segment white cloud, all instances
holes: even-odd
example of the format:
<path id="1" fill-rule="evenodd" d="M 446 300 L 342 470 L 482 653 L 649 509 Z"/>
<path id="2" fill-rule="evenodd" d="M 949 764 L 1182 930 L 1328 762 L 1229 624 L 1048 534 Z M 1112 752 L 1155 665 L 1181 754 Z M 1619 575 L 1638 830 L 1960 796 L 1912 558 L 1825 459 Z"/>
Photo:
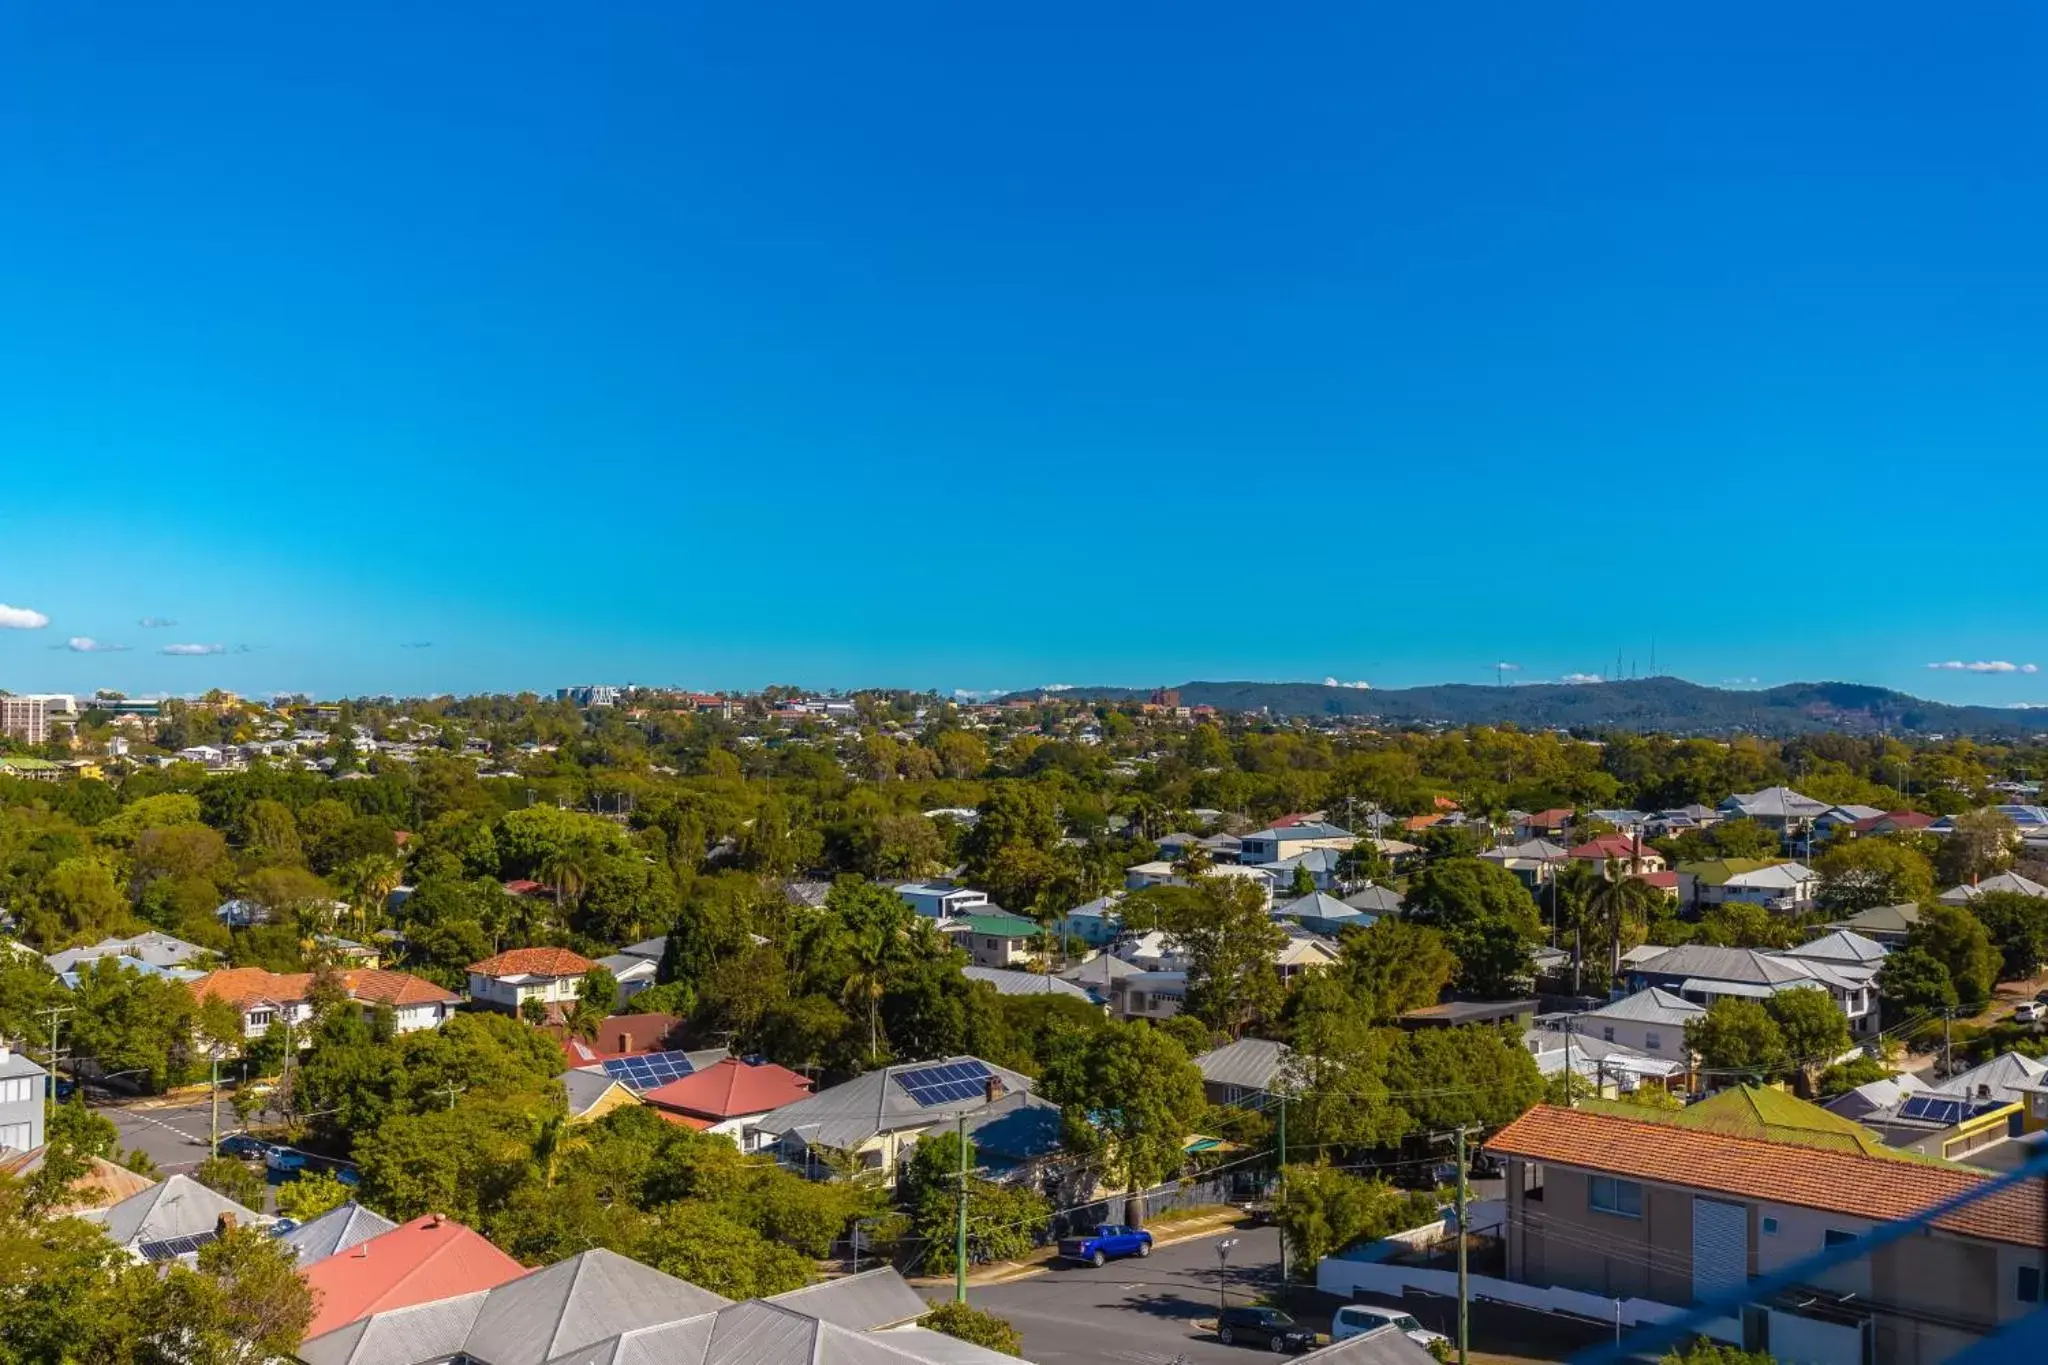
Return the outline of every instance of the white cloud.
<path id="1" fill-rule="evenodd" d="M 1496 664 L 1497 671 L 1506 672 L 1515 672 L 1520 671 L 1522 666 L 1517 663 L 1504 661 Z"/>
<path id="2" fill-rule="evenodd" d="M 1596 684 L 1606 681 L 1601 675 L 1588 673 L 1567 673 L 1560 679 L 1565 684 Z"/>
<path id="3" fill-rule="evenodd" d="M 1721 679 L 1722 687 L 1739 688 L 1753 686 L 1758 684 L 1760 679 L 1756 677 L 1742 677 L 1738 676 Z"/>
<path id="4" fill-rule="evenodd" d="M 15 607 L 0 602 L 0 629 L 39 629 L 49 625 L 49 617 L 44 613 L 23 607 Z"/>
<path id="5" fill-rule="evenodd" d="M 138 620 L 137 625 L 145 629 L 157 629 L 173 627 L 178 623 L 174 620 L 152 616 L 146 616 Z"/>
<path id="6" fill-rule="evenodd" d="M 2017 664 L 2003 660 L 1985 660 L 1966 662 L 1959 660 L 1929 662 L 1926 667 L 1931 670 L 1968 672 L 1984 674 L 2039 673 L 2039 666 L 2033 663 Z"/>
<path id="7" fill-rule="evenodd" d="M 1074 690 L 1076 685 L 1063 683 L 1042 685 L 1038 690 L 1050 693 L 1056 693 Z"/>
<path id="8" fill-rule="evenodd" d="M 994 698 L 1005 694 L 1010 689 L 998 688 L 978 689 L 954 688 L 952 694 L 956 699 L 974 701 Z"/>
<path id="9" fill-rule="evenodd" d="M 72 652 L 83 653 L 106 652 L 123 652 L 129 649 L 128 645 L 104 642 L 83 635 L 69 638 L 64 647 Z"/>
<path id="10" fill-rule="evenodd" d="M 1323 686 L 1363 690 L 1370 690 L 1370 683 L 1363 680 L 1344 682 L 1333 676 L 1327 676 L 1323 681 Z"/>
<path id="11" fill-rule="evenodd" d="M 179 656 L 197 656 L 222 654 L 226 652 L 225 646 L 217 644 L 181 643 L 164 646 L 159 652 L 164 655 Z"/>

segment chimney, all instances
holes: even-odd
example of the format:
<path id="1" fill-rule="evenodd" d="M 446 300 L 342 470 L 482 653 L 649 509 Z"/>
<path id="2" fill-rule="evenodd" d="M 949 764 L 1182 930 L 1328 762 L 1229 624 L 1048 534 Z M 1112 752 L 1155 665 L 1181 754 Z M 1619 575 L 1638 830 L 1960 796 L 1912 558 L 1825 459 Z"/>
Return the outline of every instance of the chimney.
<path id="1" fill-rule="evenodd" d="M 445 1216 L 440 1213 L 436 1212 L 429 1215 L 425 1226 L 429 1228 L 438 1228 L 442 1226 L 444 1222 Z"/>
<path id="2" fill-rule="evenodd" d="M 216 1223 L 216 1237 L 224 1239 L 235 1229 L 237 1222 L 235 1215 L 228 1211 L 224 1211 L 219 1214 Z"/>
<path id="3" fill-rule="evenodd" d="M 994 1104 L 1006 1091 L 1000 1078 L 992 1074 L 988 1077 L 985 1088 L 985 1099 L 987 1103 Z"/>

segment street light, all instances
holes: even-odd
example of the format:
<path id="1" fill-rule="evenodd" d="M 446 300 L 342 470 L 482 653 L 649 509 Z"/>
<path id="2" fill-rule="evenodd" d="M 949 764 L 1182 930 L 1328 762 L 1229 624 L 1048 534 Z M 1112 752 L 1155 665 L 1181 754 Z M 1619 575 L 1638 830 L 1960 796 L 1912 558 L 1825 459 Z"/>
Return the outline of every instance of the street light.
<path id="1" fill-rule="evenodd" d="M 1218 1242 L 1216 1249 L 1219 1260 L 1219 1313 L 1227 1311 L 1227 1260 L 1230 1250 L 1238 1244 L 1238 1238 L 1226 1238 Z"/>

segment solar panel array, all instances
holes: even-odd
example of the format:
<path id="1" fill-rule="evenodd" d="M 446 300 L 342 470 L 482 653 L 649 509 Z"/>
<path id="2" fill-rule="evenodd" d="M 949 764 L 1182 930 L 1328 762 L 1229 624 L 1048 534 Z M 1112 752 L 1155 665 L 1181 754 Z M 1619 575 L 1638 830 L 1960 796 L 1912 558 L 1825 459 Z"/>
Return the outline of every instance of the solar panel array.
<path id="1" fill-rule="evenodd" d="M 636 1092 L 643 1092 L 692 1074 L 695 1069 L 684 1051 L 671 1051 L 608 1059 L 601 1064 L 607 1074 Z"/>
<path id="2" fill-rule="evenodd" d="M 898 1072 L 894 1078 L 916 1104 L 923 1108 L 984 1096 L 991 1073 L 986 1065 L 977 1060 L 936 1065 Z"/>
<path id="3" fill-rule="evenodd" d="M 1901 1108 L 1901 1117 L 1918 1119 L 1950 1125 L 1959 1123 L 1969 1116 L 1970 1105 L 1966 1100 L 1940 1096 L 1923 1095 L 1910 1097 Z"/>
<path id="4" fill-rule="evenodd" d="M 195 1253 L 204 1246 L 217 1240 L 217 1232 L 211 1231 L 202 1233 L 140 1243 L 136 1249 L 147 1261 L 154 1263 L 170 1260 L 182 1255 Z"/>

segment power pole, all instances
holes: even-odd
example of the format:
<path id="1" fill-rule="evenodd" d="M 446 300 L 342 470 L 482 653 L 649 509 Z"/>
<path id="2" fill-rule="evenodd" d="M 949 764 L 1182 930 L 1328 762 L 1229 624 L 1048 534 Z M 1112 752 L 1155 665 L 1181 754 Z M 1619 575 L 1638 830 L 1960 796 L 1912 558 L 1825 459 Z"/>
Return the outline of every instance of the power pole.
<path id="1" fill-rule="evenodd" d="M 1575 1016 L 1567 1016 L 1565 1022 L 1566 1043 L 1563 1074 L 1565 1106 L 1572 1107 L 1573 1044 Z"/>
<path id="2" fill-rule="evenodd" d="M 59 1052 L 59 1032 L 62 1017 L 74 1012 L 75 1006 L 53 1006 L 38 1012 L 39 1017 L 45 1017 L 49 1020 L 50 1038 L 48 1074 L 46 1082 L 46 1101 L 53 1114 L 56 1101 L 55 1089 L 60 1061 Z"/>
<path id="3" fill-rule="evenodd" d="M 1943 1010 L 1944 1033 L 1943 1074 L 1945 1078 L 1952 1074 L 1953 1068 L 1951 1028 L 1953 1008 Z"/>
<path id="4" fill-rule="evenodd" d="M 1287 1097 L 1283 1094 L 1280 1098 L 1277 1131 L 1277 1140 L 1281 1201 L 1284 1209 L 1286 1188 L 1285 1168 L 1287 1160 L 1286 1116 L 1287 1112 Z M 1279 1261 L 1281 1282 L 1284 1288 L 1287 1277 L 1287 1246 L 1283 1229 L 1280 1239 Z"/>
<path id="5" fill-rule="evenodd" d="M 218 1102 L 219 1068 L 219 1056 L 216 1050 L 210 1058 L 211 1081 L 210 1090 L 210 1156 L 218 1155 L 219 1145 Z"/>
<path id="6" fill-rule="evenodd" d="M 1458 1335 L 1457 1340 L 1459 1365 L 1466 1365 L 1469 1342 L 1469 1291 L 1467 1257 L 1468 1230 L 1467 1221 L 1467 1203 L 1468 1197 L 1466 1140 L 1468 1132 L 1478 1131 L 1477 1127 L 1460 1126 L 1455 1132 L 1457 1169 L 1456 1208 L 1458 1224 L 1457 1269 L 1458 1297 Z"/>
<path id="7" fill-rule="evenodd" d="M 436 1089 L 434 1093 L 445 1093 L 448 1098 L 448 1109 L 452 1111 L 455 1106 L 456 1097 L 467 1088 L 461 1087 L 451 1082 Z"/>
<path id="8" fill-rule="evenodd" d="M 956 1234 L 956 1269 L 955 1302 L 962 1304 L 967 1303 L 967 1218 L 968 1196 L 968 1142 L 965 1132 L 965 1111 L 958 1118 L 959 1162 L 959 1185 L 957 1197 Z"/>

